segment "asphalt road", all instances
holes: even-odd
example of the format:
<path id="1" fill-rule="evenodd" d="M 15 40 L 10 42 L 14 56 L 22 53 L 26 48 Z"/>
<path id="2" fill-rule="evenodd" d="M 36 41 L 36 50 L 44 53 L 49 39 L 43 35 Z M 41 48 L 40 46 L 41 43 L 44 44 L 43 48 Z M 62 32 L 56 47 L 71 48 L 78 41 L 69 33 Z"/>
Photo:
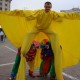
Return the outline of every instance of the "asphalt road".
<path id="1" fill-rule="evenodd" d="M 7 80 L 9 78 L 12 67 L 14 63 L 15 58 L 17 50 L 10 42 L 9 40 L 5 39 L 5 42 L 1 43 L 3 42 L 0 42 L 0 80 Z M 67 68 L 63 70 L 63 72 L 64 80 L 80 80 L 80 62 L 78 65 Z M 47 77 L 43 78 L 32 78 L 28 76 L 28 69 L 27 67 L 26 77 L 27 75 L 27 80 L 50 80 L 49 75 Z M 38 69 L 35 69 L 34 72 L 34 74 L 38 74 L 39 73 Z"/>

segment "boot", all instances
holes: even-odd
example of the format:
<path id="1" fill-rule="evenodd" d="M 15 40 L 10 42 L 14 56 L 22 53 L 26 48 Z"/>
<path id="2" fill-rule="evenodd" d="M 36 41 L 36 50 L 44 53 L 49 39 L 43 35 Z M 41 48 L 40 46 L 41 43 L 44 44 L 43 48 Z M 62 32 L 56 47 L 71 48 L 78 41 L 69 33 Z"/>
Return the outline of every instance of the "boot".
<path id="1" fill-rule="evenodd" d="M 56 77 L 50 77 L 50 80 L 57 80 Z"/>
<path id="2" fill-rule="evenodd" d="M 29 76 L 33 78 L 35 78 L 34 74 L 33 76 L 33 71 L 29 70 Z"/>
<path id="3" fill-rule="evenodd" d="M 11 77 L 7 80 L 15 80 L 15 78 L 11 78 Z"/>
<path id="4" fill-rule="evenodd" d="M 16 74 L 11 74 L 9 79 L 7 80 L 15 80 L 16 76 Z"/>
<path id="5" fill-rule="evenodd" d="M 43 74 L 40 74 L 36 75 L 36 77 L 46 77 L 48 75 Z"/>
<path id="6" fill-rule="evenodd" d="M 35 76 L 37 77 L 42 77 L 44 76 L 39 74 L 37 75 Z"/>

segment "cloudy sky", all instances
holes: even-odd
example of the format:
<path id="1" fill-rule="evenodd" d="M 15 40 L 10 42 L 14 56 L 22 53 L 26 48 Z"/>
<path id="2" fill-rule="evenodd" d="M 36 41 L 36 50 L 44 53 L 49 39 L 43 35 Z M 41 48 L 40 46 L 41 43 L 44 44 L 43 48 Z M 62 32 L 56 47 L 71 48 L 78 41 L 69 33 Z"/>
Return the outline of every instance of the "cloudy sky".
<path id="1" fill-rule="evenodd" d="M 80 0 L 12 0 L 11 5 L 11 10 L 18 9 L 41 9 L 45 6 L 43 6 L 46 1 L 48 1 L 52 2 L 53 6 L 52 10 L 60 11 L 61 10 L 65 10 L 72 9 L 74 7 L 78 8 L 79 6 L 80 8 Z"/>

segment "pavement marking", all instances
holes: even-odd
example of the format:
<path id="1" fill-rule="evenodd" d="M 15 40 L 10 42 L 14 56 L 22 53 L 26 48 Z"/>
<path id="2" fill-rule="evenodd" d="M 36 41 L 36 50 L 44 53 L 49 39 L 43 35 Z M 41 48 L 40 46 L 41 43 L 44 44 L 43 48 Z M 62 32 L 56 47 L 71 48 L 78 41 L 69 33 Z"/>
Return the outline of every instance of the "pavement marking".
<path id="1" fill-rule="evenodd" d="M 65 73 L 63 73 L 63 75 L 73 80 L 80 80 L 72 76 Z"/>
<path id="2" fill-rule="evenodd" d="M 63 75 L 73 80 L 80 80 L 76 78 L 63 72 Z M 1 64 L 0 67 L 5 66 L 11 65 L 15 63 L 16 62 L 12 62 L 12 63 Z"/>
<path id="3" fill-rule="evenodd" d="M 18 52 L 13 49 L 7 46 L 5 46 L 5 47 L 14 52 L 16 53 Z"/>
<path id="4" fill-rule="evenodd" d="M 14 64 L 16 62 L 12 62 L 12 63 L 0 64 L 0 67 L 10 65 Z"/>
<path id="5" fill-rule="evenodd" d="M 63 72 L 63 75 L 73 80 L 80 80 L 76 78 Z M 16 62 L 12 62 L 12 63 L 1 64 L 0 67 L 10 65 L 14 64 Z M 7 46 L 5 46 L 5 47 L 14 52 L 17 53 L 15 50 Z"/>

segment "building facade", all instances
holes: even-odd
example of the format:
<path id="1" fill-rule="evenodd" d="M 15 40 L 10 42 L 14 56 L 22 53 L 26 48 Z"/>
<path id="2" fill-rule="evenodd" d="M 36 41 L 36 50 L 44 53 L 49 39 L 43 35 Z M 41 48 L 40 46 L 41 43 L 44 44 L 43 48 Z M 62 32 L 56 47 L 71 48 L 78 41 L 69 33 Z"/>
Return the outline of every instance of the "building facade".
<path id="1" fill-rule="evenodd" d="M 0 0 L 0 11 L 3 11 L 10 10 L 10 5 L 12 0 Z"/>
<path id="2" fill-rule="evenodd" d="M 78 8 L 73 8 L 69 10 L 62 10 L 59 12 L 73 12 L 80 13 L 80 9 Z"/>

